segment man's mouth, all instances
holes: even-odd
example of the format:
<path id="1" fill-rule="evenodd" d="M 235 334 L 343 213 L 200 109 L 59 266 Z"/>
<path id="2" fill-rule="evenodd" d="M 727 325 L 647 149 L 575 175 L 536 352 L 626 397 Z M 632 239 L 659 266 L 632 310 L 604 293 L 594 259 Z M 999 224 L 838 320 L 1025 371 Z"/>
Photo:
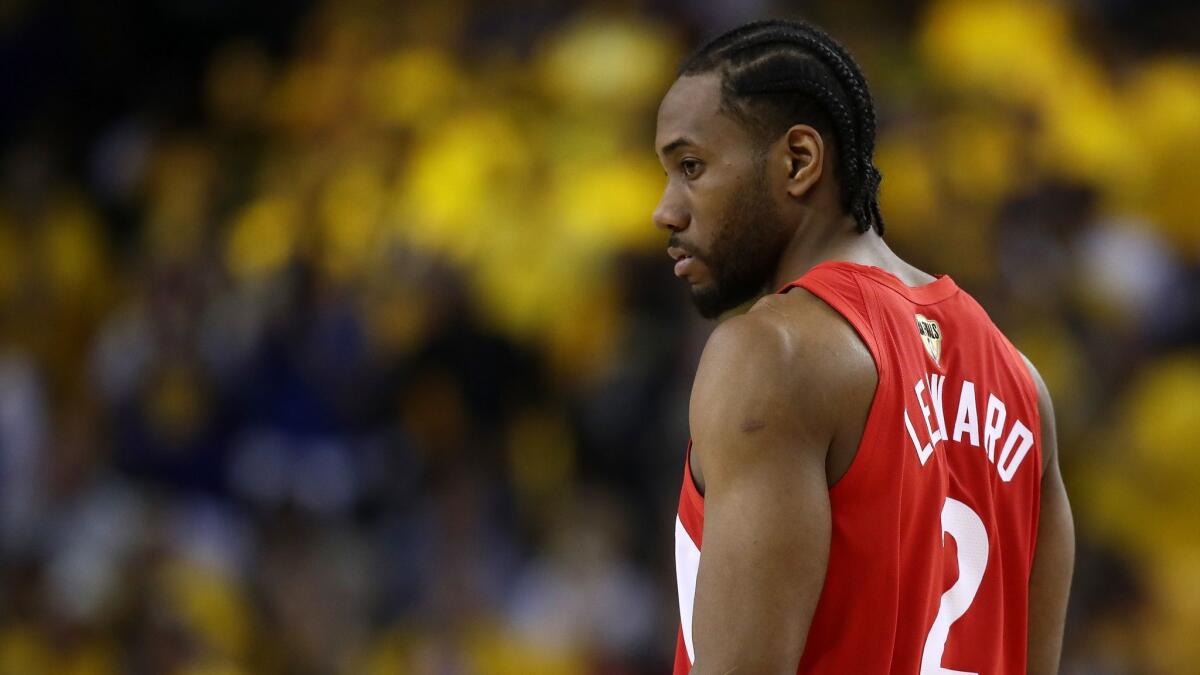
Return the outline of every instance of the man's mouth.
<path id="1" fill-rule="evenodd" d="M 668 255 L 675 260 L 674 273 L 677 277 L 685 277 L 692 264 L 693 256 L 683 249 L 676 247 L 669 247 L 667 250 Z"/>

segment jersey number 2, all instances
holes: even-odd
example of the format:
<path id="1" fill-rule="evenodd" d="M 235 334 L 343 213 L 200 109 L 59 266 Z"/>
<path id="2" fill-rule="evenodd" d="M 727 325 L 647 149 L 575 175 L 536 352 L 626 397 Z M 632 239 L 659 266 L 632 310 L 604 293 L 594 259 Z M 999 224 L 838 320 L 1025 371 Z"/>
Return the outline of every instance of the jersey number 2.
<path id="1" fill-rule="evenodd" d="M 955 584 L 942 595 L 938 611 L 924 645 L 920 675 L 978 675 L 968 671 L 958 671 L 942 667 L 941 662 L 951 626 L 966 612 L 972 603 L 980 585 L 986 568 L 989 552 L 988 534 L 980 517 L 968 505 L 948 497 L 941 512 L 941 525 L 943 541 L 946 534 L 952 535 L 956 543 L 959 577 Z"/>

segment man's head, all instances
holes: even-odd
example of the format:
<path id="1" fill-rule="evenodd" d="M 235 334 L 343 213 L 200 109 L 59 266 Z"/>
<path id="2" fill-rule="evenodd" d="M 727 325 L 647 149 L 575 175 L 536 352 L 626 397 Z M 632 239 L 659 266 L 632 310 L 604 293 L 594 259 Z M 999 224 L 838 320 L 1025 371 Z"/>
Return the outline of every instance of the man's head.
<path id="1" fill-rule="evenodd" d="M 856 63 L 841 46 L 815 27 L 796 22 L 768 21 L 749 24 L 723 34 L 703 46 L 681 66 L 680 75 L 660 105 L 656 144 L 669 181 L 653 218 L 657 224 L 671 231 L 670 252 L 678 261 L 675 273 L 688 279 L 698 308 L 705 317 L 715 317 L 766 290 L 805 210 L 851 215 L 860 232 L 884 231 L 876 197 L 880 176 L 872 162 L 876 118 L 866 83 Z"/>

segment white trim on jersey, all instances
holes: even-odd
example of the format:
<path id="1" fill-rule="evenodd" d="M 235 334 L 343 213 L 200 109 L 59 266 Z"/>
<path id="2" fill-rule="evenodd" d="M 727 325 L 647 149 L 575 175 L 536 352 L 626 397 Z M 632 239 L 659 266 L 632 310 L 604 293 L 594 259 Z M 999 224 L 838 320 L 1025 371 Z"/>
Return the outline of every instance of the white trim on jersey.
<path id="1" fill-rule="evenodd" d="M 695 662 L 692 632 L 692 621 L 698 569 L 701 553 L 684 526 L 681 520 L 677 515 L 675 531 L 675 555 L 682 635 L 690 664 Z"/>

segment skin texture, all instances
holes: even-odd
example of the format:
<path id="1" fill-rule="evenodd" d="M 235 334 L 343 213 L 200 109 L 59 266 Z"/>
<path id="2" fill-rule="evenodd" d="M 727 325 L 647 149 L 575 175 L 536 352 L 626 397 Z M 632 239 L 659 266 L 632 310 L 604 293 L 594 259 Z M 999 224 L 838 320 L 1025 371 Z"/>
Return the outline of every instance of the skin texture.
<path id="1" fill-rule="evenodd" d="M 1055 416 L 1048 389 L 1033 364 L 1026 359 L 1027 366 L 1038 390 L 1044 470 L 1042 480 L 1041 506 L 1034 562 L 1030 577 L 1027 673 L 1031 675 L 1053 675 L 1058 673 L 1069 591 L 1073 570 L 1075 547 L 1073 519 L 1058 462 Z"/>
<path id="2" fill-rule="evenodd" d="M 700 311 L 707 316 L 725 314 L 704 348 L 690 401 L 692 479 L 705 497 L 704 552 L 699 567 L 692 629 L 696 656 L 692 674 L 795 673 L 823 583 L 828 560 L 831 520 L 828 490 L 846 471 L 856 452 L 878 381 L 872 356 L 843 317 L 801 288 L 780 296 L 770 293 L 822 261 L 835 259 L 880 267 L 912 287 L 935 279 L 898 258 L 874 231 L 861 234 L 840 203 L 832 146 L 812 126 L 796 124 L 764 147 L 720 107 L 720 78 L 715 73 L 678 78 L 659 108 L 656 147 L 668 181 L 653 218 L 668 233 L 673 258 L 682 252 L 693 256 L 682 271 Z M 1031 587 L 1039 599 L 1031 614 L 1030 632 L 1043 642 L 1030 642 L 1030 664 L 1038 651 L 1038 672 L 1054 672 L 1066 594 L 1062 568 L 1070 566 L 1072 551 L 1042 550 L 1041 532 Z M 1064 531 L 1061 514 L 1043 517 L 1046 539 L 1068 536 L 1070 527 L 1068 510 Z M 1045 483 L 1062 490 L 1056 462 Z M 732 311 L 754 302 L 744 314 Z"/>
<path id="3" fill-rule="evenodd" d="M 795 671 L 824 580 L 830 537 L 827 459 L 851 456 L 861 436 L 877 377 L 870 354 L 834 310 L 805 291 L 785 295 L 764 297 L 746 314 L 729 319 L 717 327 L 702 356 L 691 402 L 692 458 L 705 494 L 704 552 L 699 568 L 693 628 L 697 657 L 692 673 L 769 673 Z M 829 330 L 797 331 L 800 325 L 826 326 Z M 797 371 L 807 374 L 803 380 L 789 376 Z"/>

